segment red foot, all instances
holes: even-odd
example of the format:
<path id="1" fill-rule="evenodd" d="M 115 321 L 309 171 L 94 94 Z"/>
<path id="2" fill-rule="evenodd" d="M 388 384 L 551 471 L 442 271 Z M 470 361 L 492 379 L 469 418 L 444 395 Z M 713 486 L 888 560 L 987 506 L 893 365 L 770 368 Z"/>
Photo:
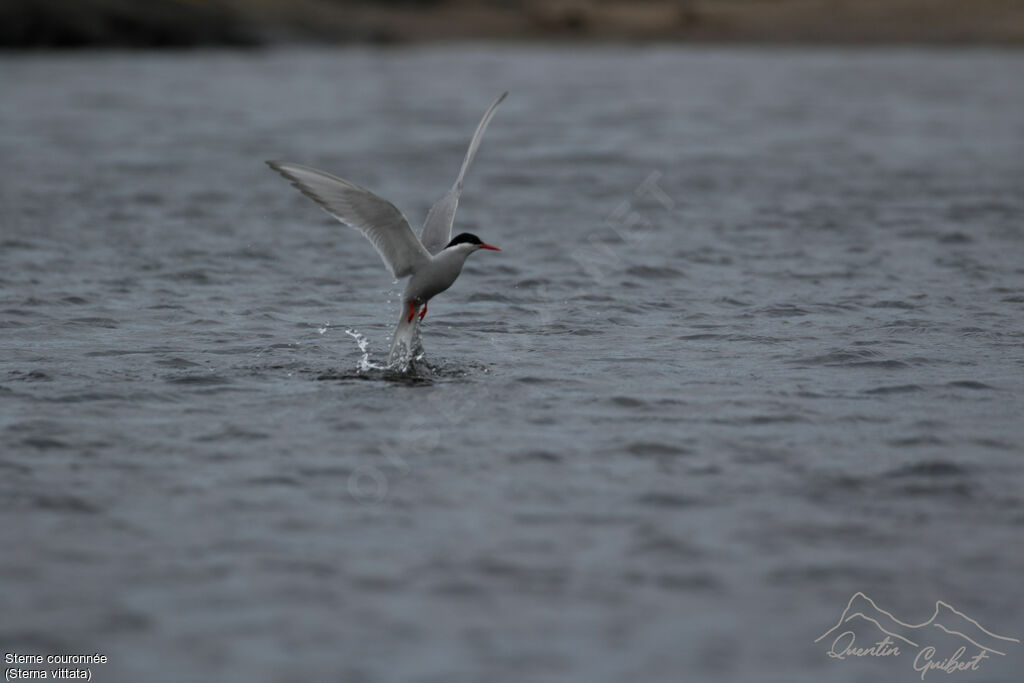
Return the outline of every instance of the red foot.
<path id="1" fill-rule="evenodd" d="M 427 312 L 427 303 L 425 302 L 421 311 L 419 315 L 419 320 L 422 321 L 425 316 Z"/>
<path id="2" fill-rule="evenodd" d="M 416 306 L 415 302 L 411 301 L 409 303 L 409 313 L 407 321 L 411 323 L 413 319 L 416 312 Z"/>

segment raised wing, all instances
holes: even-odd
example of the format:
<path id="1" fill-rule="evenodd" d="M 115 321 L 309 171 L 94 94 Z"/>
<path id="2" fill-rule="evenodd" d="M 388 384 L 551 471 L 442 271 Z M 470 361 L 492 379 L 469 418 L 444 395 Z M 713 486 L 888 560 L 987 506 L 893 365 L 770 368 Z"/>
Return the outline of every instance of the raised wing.
<path id="1" fill-rule="evenodd" d="M 416 237 L 402 213 L 392 204 L 369 191 L 348 181 L 310 167 L 299 164 L 275 161 L 267 161 L 270 167 L 292 182 L 293 186 L 312 199 L 328 213 L 343 223 L 360 231 L 369 239 L 395 277 L 403 277 L 409 275 L 420 265 L 430 260 L 430 255 Z"/>
<path id="2" fill-rule="evenodd" d="M 421 241 L 429 253 L 435 254 L 442 250 L 450 241 L 454 218 L 463 187 L 464 176 L 475 155 L 485 131 L 499 104 L 504 100 L 508 93 L 504 92 L 494 101 L 486 112 L 475 131 L 456 181 L 450 190 L 432 206 L 428 214 L 421 233 Z"/>

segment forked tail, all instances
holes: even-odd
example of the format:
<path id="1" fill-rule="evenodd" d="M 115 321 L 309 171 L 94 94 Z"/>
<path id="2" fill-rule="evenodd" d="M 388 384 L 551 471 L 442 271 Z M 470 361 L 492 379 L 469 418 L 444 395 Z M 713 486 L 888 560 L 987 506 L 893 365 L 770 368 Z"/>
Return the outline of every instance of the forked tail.
<path id="1" fill-rule="evenodd" d="M 410 310 L 408 306 L 403 304 L 398 322 L 393 338 L 388 358 L 388 366 L 402 370 L 408 369 L 410 363 L 423 353 L 419 329 L 419 319 L 417 314 L 420 308 L 419 304 L 414 304 L 410 316 Z"/>

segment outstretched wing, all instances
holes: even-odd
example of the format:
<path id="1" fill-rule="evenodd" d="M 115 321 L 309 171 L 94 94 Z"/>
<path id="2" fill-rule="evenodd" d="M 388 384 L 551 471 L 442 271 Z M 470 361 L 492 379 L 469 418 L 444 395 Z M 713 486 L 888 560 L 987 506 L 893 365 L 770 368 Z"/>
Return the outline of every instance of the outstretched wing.
<path id="1" fill-rule="evenodd" d="M 292 182 L 293 186 L 312 199 L 328 213 L 343 223 L 360 231 L 369 239 L 395 277 L 403 277 L 409 275 L 420 265 L 430 260 L 431 256 L 416 237 L 404 216 L 394 205 L 369 191 L 348 181 L 307 166 L 287 162 L 267 161 L 270 167 Z"/>
<path id="2" fill-rule="evenodd" d="M 429 253 L 435 254 L 443 249 L 451 239 L 451 235 L 454 218 L 463 187 L 464 176 L 475 155 L 485 131 L 499 104 L 504 100 L 508 93 L 504 92 L 494 101 L 486 112 L 475 131 L 456 181 L 450 190 L 432 206 L 428 214 L 421 233 L 421 241 Z"/>

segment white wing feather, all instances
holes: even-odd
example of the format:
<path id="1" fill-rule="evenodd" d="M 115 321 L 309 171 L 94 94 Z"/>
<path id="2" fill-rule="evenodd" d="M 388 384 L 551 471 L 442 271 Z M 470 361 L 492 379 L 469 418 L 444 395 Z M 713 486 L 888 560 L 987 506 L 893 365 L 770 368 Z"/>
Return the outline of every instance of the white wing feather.
<path id="1" fill-rule="evenodd" d="M 493 102 L 478 125 L 471 141 L 456 181 L 450 190 L 432 206 L 428 214 L 421 233 L 421 242 L 429 253 L 435 254 L 442 250 L 450 241 L 454 218 L 462 191 L 465 174 L 475 155 L 485 131 L 499 104 L 504 100 L 508 93 L 504 92 Z"/>
<path id="2" fill-rule="evenodd" d="M 411 274 L 418 267 L 432 258 L 414 234 L 404 216 L 394 205 L 369 191 L 348 181 L 304 165 L 286 162 L 268 161 L 270 167 L 292 182 L 293 186 L 315 201 L 328 213 L 341 222 L 362 232 L 378 251 L 387 266 L 395 277 L 403 277 Z"/>

